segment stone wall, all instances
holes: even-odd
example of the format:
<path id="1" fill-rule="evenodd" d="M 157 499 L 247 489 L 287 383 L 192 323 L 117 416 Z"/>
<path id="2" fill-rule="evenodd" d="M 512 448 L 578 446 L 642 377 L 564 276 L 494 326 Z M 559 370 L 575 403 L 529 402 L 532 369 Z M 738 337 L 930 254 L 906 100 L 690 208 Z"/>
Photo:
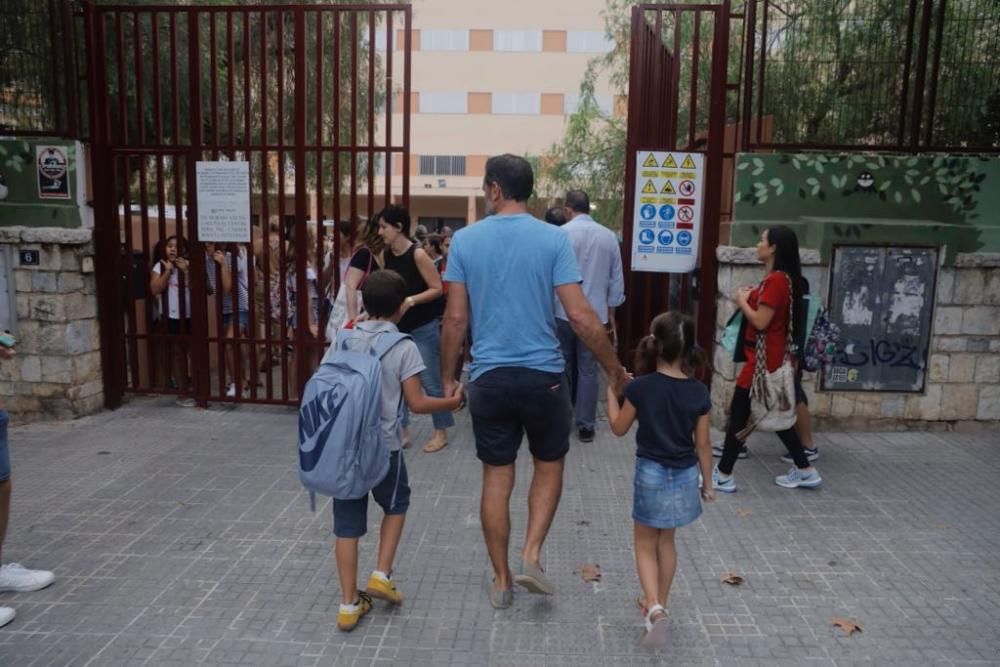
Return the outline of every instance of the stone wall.
<path id="1" fill-rule="evenodd" d="M 0 363 L 0 398 L 15 420 L 24 421 L 47 418 L 66 419 L 96 412 L 103 406 L 103 390 L 92 237 L 91 229 L 0 227 L 0 244 L 11 244 L 13 251 L 12 258 L 17 316 L 16 331 L 16 357 Z M 17 250 L 38 249 L 40 256 L 39 266 L 20 266 Z"/>
<path id="2" fill-rule="evenodd" d="M 810 399 L 811 411 L 820 428 L 853 429 L 960 428 L 995 427 L 1000 419 L 1000 254 L 973 253 L 958 255 L 954 265 L 939 268 L 925 390 L 922 394 L 882 392 L 838 392 L 820 391 L 816 374 L 805 374 L 804 388 Z M 716 345 L 713 362 L 717 371 L 712 383 L 713 425 L 724 427 L 737 368 L 720 344 L 726 323 L 736 307 L 731 298 L 738 286 L 757 284 L 763 272 L 754 249 L 724 247 L 717 248 L 719 292 L 717 299 Z M 828 296 L 829 266 L 821 263 L 819 251 L 802 250 L 803 275 L 810 281 L 813 293 Z"/>

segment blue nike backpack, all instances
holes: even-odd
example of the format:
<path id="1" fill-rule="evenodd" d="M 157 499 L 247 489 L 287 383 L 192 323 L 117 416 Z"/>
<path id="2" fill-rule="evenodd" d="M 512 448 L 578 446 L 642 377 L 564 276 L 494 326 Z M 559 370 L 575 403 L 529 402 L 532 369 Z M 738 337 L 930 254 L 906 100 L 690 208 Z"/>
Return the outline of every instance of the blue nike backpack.
<path id="1" fill-rule="evenodd" d="M 310 493 L 311 505 L 315 510 L 315 493 L 342 499 L 362 498 L 388 474 L 390 463 L 389 443 L 383 440 L 380 424 L 382 387 L 381 360 L 392 347 L 410 336 L 396 332 L 386 332 L 378 335 L 370 349 L 359 349 L 362 345 L 354 331 L 341 329 L 320 365 L 305 386 L 299 413 L 299 453 L 300 481 Z"/>

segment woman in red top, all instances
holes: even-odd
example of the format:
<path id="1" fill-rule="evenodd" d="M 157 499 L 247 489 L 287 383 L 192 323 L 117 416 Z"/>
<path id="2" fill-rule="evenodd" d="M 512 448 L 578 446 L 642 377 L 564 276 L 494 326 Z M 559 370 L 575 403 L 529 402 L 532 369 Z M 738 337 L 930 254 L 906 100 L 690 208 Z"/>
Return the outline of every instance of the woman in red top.
<path id="1" fill-rule="evenodd" d="M 766 274 L 762 282 L 756 288 L 740 287 L 735 298 L 747 324 L 744 328 L 744 346 L 746 361 L 737 379 L 737 385 L 732 401 L 722 456 L 713 473 L 713 487 L 721 492 L 734 492 L 736 488 L 733 467 L 743 444 L 736 435 L 746 427 L 751 415 L 751 404 L 749 392 L 756 362 L 756 336 L 765 335 L 766 367 L 769 373 L 777 370 L 791 351 L 787 350 L 789 319 L 791 315 L 790 303 L 800 302 L 802 282 L 798 240 L 794 232 L 786 226 L 774 226 L 763 232 L 757 247 L 757 258 L 765 264 Z M 785 475 L 777 476 L 775 483 L 786 488 L 815 488 L 823 482 L 817 470 L 810 463 L 794 427 L 777 433 L 796 465 Z"/>

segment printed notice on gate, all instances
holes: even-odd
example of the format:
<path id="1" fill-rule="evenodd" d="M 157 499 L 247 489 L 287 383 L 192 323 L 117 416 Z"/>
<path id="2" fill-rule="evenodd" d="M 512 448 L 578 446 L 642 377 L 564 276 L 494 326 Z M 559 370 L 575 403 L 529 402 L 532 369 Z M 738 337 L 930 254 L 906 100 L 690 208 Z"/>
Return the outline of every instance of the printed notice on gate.
<path id="1" fill-rule="evenodd" d="M 696 269 L 701 241 L 705 177 L 704 154 L 669 151 L 639 150 L 636 154 L 636 180 L 634 184 L 634 214 L 631 244 L 632 255 L 631 268 L 635 271 L 678 273 L 688 273 Z"/>
<path id="2" fill-rule="evenodd" d="M 247 243 L 251 241 L 250 195 L 249 162 L 223 161 L 225 162 L 196 162 L 196 178 L 199 240 L 203 242 L 226 242 Z"/>

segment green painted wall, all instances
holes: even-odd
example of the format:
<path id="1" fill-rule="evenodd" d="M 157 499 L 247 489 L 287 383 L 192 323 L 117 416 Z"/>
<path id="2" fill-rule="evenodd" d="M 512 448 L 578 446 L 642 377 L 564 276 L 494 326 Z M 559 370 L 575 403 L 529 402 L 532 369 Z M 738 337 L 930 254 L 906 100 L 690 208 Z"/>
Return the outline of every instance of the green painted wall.
<path id="1" fill-rule="evenodd" d="M 771 224 L 785 224 L 797 230 L 802 246 L 817 248 L 826 259 L 833 245 L 840 243 L 891 243 L 947 246 L 946 262 L 950 263 L 958 252 L 1000 252 L 1000 158 L 941 155 L 917 156 L 790 154 L 742 154 L 738 156 L 732 244 L 754 245 L 761 231 Z"/>
<path id="2" fill-rule="evenodd" d="M 59 227 L 75 228 L 81 226 L 77 187 L 77 158 L 75 146 L 72 142 L 42 138 L 37 140 L 0 140 L 0 173 L 6 182 L 8 193 L 6 199 L 0 201 L 0 226 Z M 36 165 L 36 145 L 57 146 L 66 152 L 68 160 L 68 173 L 69 199 L 61 200 L 43 199 L 39 197 L 38 172 Z"/>

